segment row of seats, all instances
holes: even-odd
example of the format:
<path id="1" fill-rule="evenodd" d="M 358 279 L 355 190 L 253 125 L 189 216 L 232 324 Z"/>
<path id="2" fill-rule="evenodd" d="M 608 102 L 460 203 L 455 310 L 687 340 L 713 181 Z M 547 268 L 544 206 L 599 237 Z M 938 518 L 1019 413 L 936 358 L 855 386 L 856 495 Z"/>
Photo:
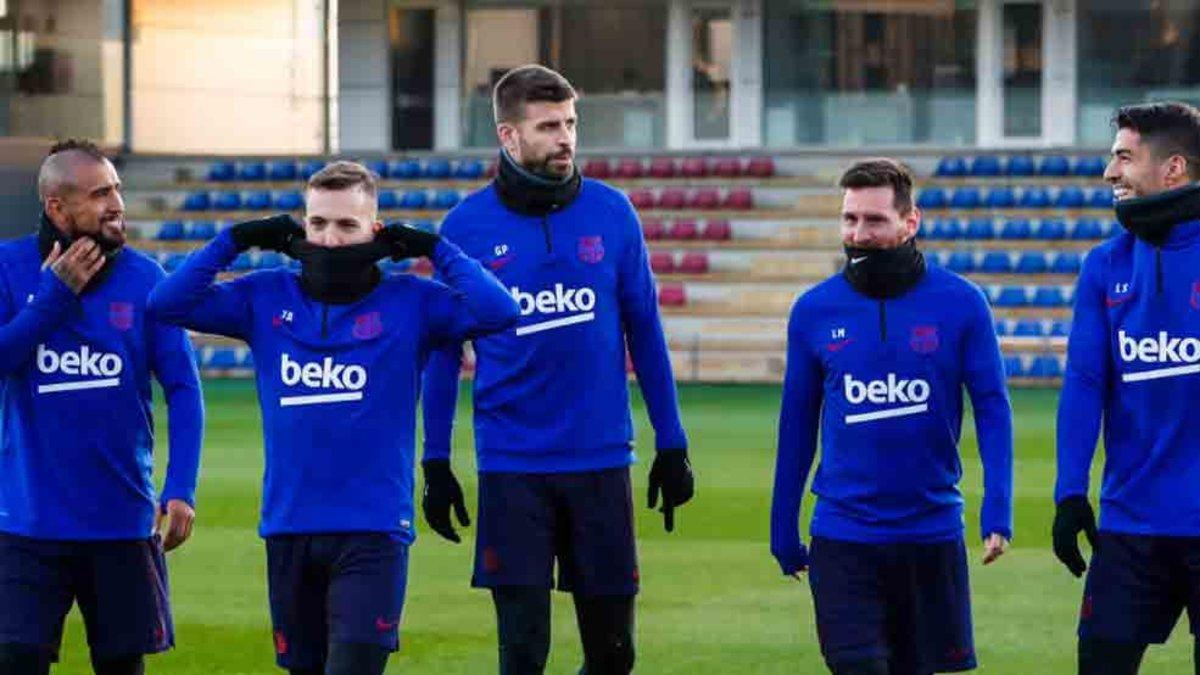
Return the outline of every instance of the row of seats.
<path id="1" fill-rule="evenodd" d="M 938 177 L 951 178 L 977 177 L 984 178 L 1007 176 L 1016 177 L 1027 177 L 1038 176 L 1061 177 L 1073 176 L 1084 177 L 1102 177 L 1107 164 L 1104 158 L 1095 156 L 1078 157 L 1073 161 L 1062 155 L 1050 155 L 1037 159 L 1028 155 L 1012 155 L 1004 158 L 994 155 L 980 155 L 969 159 L 959 156 L 944 157 L 938 162 L 934 175 Z"/>
<path id="2" fill-rule="evenodd" d="M 299 262 L 282 254 L 271 251 L 258 251 L 239 254 L 227 269 L 233 272 L 246 272 L 287 267 L 299 269 Z M 417 274 L 428 274 L 433 270 L 430 262 L 425 258 L 396 261 L 384 260 L 379 263 L 381 270 L 390 273 L 407 272 Z M 180 251 L 146 251 L 145 253 L 158 261 L 167 272 L 173 272 L 183 263 L 188 254 Z"/>
<path id="3" fill-rule="evenodd" d="M 660 219 L 647 219 L 643 222 L 644 238 L 649 241 L 661 241 L 665 240 L 680 241 L 702 240 L 715 242 L 731 240 L 732 236 L 732 224 L 726 220 L 710 220 L 702 225 L 695 220 L 676 220 L 669 223 Z"/>
<path id="4" fill-rule="evenodd" d="M 666 188 L 657 194 L 650 190 L 634 190 L 629 193 L 629 198 L 634 207 L 640 210 L 658 209 L 669 210 L 691 209 L 696 210 L 714 210 L 718 209 L 737 210 L 749 210 L 754 207 L 753 192 L 747 188 L 736 188 L 728 190 L 723 197 L 720 190 L 713 188 L 702 188 L 691 191 L 675 188 Z"/>
<path id="5" fill-rule="evenodd" d="M 768 178 L 776 175 L 776 165 L 771 157 L 752 157 L 745 161 L 736 157 L 688 157 L 677 160 L 670 157 L 655 157 L 646 162 L 640 159 L 628 158 L 619 160 L 613 163 L 606 159 L 596 158 L 587 160 L 580 169 L 587 176 L 599 179 L 630 179 L 653 178 L 657 179 L 714 177 L 725 178 L 751 177 L 756 178 Z"/>
<path id="6" fill-rule="evenodd" d="M 206 241 L 215 237 L 219 231 L 233 224 L 228 221 L 219 222 L 204 220 L 192 221 L 168 220 L 161 223 L 154 235 L 154 239 L 161 241 Z M 389 223 L 404 224 L 430 232 L 437 232 L 437 225 L 430 221 L 390 221 Z"/>
<path id="7" fill-rule="evenodd" d="M 1008 377 L 1050 378 L 1057 378 L 1062 377 L 1064 369 L 1063 357 L 1056 355 L 1038 355 L 1027 359 L 1016 355 L 1008 355 L 1003 358 L 1004 369 Z"/>
<path id="8" fill-rule="evenodd" d="M 1071 289 L 1060 286 L 997 286 L 985 289 L 993 306 L 1009 308 L 1026 307 L 1054 308 L 1069 307 L 1072 294 Z"/>
<path id="9" fill-rule="evenodd" d="M 709 272 L 709 261 L 708 254 L 704 252 L 686 252 L 678 256 L 672 252 L 657 251 L 650 253 L 650 264 L 654 274 L 668 274 L 672 273 L 693 274 L 703 274 Z"/>
<path id="10" fill-rule="evenodd" d="M 307 180 L 327 164 L 324 160 L 315 159 L 298 163 L 291 160 L 231 162 L 221 161 L 212 164 L 207 171 L 207 180 L 214 182 L 285 182 L 299 180 Z M 366 162 L 367 167 L 381 178 L 407 180 L 423 179 L 446 180 L 450 179 L 469 180 L 479 180 L 489 172 L 489 168 L 483 161 L 476 159 L 466 159 L 454 162 L 447 159 L 435 158 L 423 162 L 413 159 L 400 160 L 392 162 L 380 159 Z"/>
<path id="11" fill-rule="evenodd" d="M 265 211 L 269 210 L 294 211 L 304 207 L 303 195 L 298 191 L 290 190 L 274 193 L 264 190 L 245 193 L 234 191 L 211 193 L 205 191 L 188 193 L 180 207 L 185 212 L 222 211 Z M 383 210 L 405 209 L 414 210 L 429 209 L 448 210 L 458 204 L 463 197 L 457 190 L 444 189 L 431 192 L 423 190 L 408 191 L 401 194 L 386 190 L 378 193 L 378 205 Z"/>
<path id="12" fill-rule="evenodd" d="M 1063 186 L 1053 190 L 1043 186 L 1027 186 L 1018 189 L 1010 186 L 993 186 L 985 192 L 977 186 L 970 185 L 948 190 L 935 186 L 922 189 L 918 195 L 916 203 L 919 208 L 928 210 L 951 209 L 964 210 L 987 209 L 1111 209 L 1113 205 L 1113 195 L 1110 187 L 1098 187 L 1086 191 L 1080 186 Z"/>
<path id="13" fill-rule="evenodd" d="M 1080 218 L 1069 222 L 1065 219 L 1051 218 L 1034 221 L 1022 218 L 1009 219 L 999 222 L 989 217 L 976 217 L 965 221 L 952 217 L 935 219 L 922 227 L 918 234 L 925 240 L 987 240 L 991 239 L 1018 240 L 1032 239 L 1045 241 L 1070 240 L 1087 241 L 1104 239 L 1121 232 L 1121 225 L 1117 220 L 1105 221 L 1093 218 Z"/>
<path id="14" fill-rule="evenodd" d="M 1069 334 L 1070 326 L 1069 321 L 1034 319 L 1005 320 L 996 321 L 995 326 L 997 337 L 1065 337 Z"/>
<path id="15" fill-rule="evenodd" d="M 971 273 L 1006 274 L 1010 273 L 1027 274 L 1079 274 L 1084 256 L 1080 252 L 1069 251 L 1050 253 L 1039 251 L 1010 252 L 1006 251 L 976 251 L 958 250 L 956 251 L 934 251 L 926 252 L 926 258 L 940 266 L 960 274 Z"/>

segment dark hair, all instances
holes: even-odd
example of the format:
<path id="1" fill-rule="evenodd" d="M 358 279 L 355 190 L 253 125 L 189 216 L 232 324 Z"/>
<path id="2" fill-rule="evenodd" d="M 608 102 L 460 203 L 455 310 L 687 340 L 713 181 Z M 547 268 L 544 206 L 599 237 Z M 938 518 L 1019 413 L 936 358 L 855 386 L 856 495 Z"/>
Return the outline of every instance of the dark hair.
<path id="1" fill-rule="evenodd" d="M 313 189 L 333 191 L 341 191 L 359 187 L 370 197 L 374 199 L 378 193 L 378 177 L 363 165 L 356 162 L 341 160 L 329 164 L 311 176 L 307 184 L 307 189 Z"/>
<path id="2" fill-rule="evenodd" d="M 100 164 L 108 161 L 102 150 L 92 141 L 72 138 L 58 141 L 50 148 L 39 169 L 37 183 L 39 198 L 44 201 L 53 197 L 58 197 L 75 189 L 72 170 L 75 160 L 84 158 Z"/>
<path id="3" fill-rule="evenodd" d="M 1186 160 L 1188 176 L 1194 180 L 1200 179 L 1200 110 L 1188 104 L 1180 102 L 1162 102 L 1125 106 L 1118 109 L 1113 120 L 1118 129 L 1129 129 L 1137 132 L 1155 155 L 1162 160 L 1175 155 L 1181 156 Z"/>
<path id="4" fill-rule="evenodd" d="M 509 71 L 496 83 L 493 93 L 493 106 L 496 123 L 520 121 L 524 115 L 524 104 L 532 102 L 561 102 L 578 98 L 576 92 L 567 79 L 555 71 L 540 65 L 532 64 L 515 68 Z"/>
<path id="5" fill-rule="evenodd" d="M 56 142 L 47 153 L 47 157 L 64 152 L 72 151 L 82 153 L 98 161 L 103 161 L 107 158 L 101 149 L 93 142 L 86 139 L 68 138 Z"/>
<path id="6" fill-rule="evenodd" d="M 874 187 L 891 187 L 894 192 L 894 206 L 901 215 L 909 213 L 913 207 L 913 175 L 911 170 L 901 162 L 888 158 L 875 158 L 857 162 L 845 171 L 839 181 L 839 186 L 844 189 L 854 189 Z"/>

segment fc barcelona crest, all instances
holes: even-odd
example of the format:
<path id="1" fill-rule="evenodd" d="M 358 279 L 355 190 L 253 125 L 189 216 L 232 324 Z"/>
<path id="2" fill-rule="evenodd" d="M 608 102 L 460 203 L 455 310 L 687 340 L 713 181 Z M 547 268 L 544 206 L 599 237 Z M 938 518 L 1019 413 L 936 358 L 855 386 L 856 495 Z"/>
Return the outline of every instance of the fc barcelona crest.
<path id="1" fill-rule="evenodd" d="M 938 350 L 940 343 L 937 326 L 914 326 L 911 333 L 910 340 L 910 345 L 914 352 L 924 354 L 932 353 Z"/>
<path id="2" fill-rule="evenodd" d="M 605 252 L 603 241 L 601 236 L 585 236 L 578 239 L 578 256 L 580 260 L 586 263 L 593 264 L 599 263 L 603 260 Z"/>
<path id="3" fill-rule="evenodd" d="M 355 318 L 352 334 L 356 339 L 365 340 L 372 339 L 379 336 L 383 330 L 382 322 L 379 312 L 369 312 Z"/>
<path id="4" fill-rule="evenodd" d="M 121 331 L 128 331 L 133 327 L 134 311 L 132 303 L 126 302 L 111 302 L 109 309 L 109 321 L 111 326 Z"/>

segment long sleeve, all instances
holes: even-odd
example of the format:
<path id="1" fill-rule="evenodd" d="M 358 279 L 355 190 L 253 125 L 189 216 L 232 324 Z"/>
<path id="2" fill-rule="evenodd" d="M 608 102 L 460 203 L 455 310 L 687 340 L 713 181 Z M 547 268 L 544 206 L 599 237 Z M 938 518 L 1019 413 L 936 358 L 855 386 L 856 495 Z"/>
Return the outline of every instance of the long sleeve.
<path id="1" fill-rule="evenodd" d="M 822 399 L 823 376 L 820 363 L 808 347 L 804 332 L 804 320 L 798 304 L 793 310 L 788 326 L 787 361 L 779 421 L 776 465 L 771 514 L 771 550 L 785 574 L 792 574 L 800 568 L 801 539 L 799 529 L 799 519 L 804 488 L 815 457 Z"/>
<path id="2" fill-rule="evenodd" d="M 433 262 L 438 275 L 449 288 L 443 287 L 430 307 L 429 336 L 437 346 L 468 339 L 504 330 L 518 321 L 520 311 L 516 302 L 500 282 L 477 261 L 465 255 L 459 247 L 444 238 L 435 247 Z"/>
<path id="3" fill-rule="evenodd" d="M 630 239 L 620 262 L 618 286 L 621 319 L 632 363 L 656 437 L 656 450 L 686 449 L 688 441 L 681 420 L 673 371 L 667 343 L 658 308 L 657 289 L 649 263 L 641 228 L 631 205 L 626 200 L 624 217 L 632 221 L 632 226 L 626 230 Z"/>
<path id="4" fill-rule="evenodd" d="M 995 532 L 1010 540 L 1013 536 L 1013 436 L 1012 413 L 1005 377 L 1003 362 L 991 312 L 981 292 L 976 292 L 966 335 L 964 359 L 965 384 L 973 406 L 978 443 L 984 477 L 984 493 L 980 516 L 981 535 L 985 538 Z"/>
<path id="5" fill-rule="evenodd" d="M 180 268 L 159 283 L 149 296 L 148 309 L 151 317 L 166 323 L 208 333 L 246 340 L 250 332 L 252 323 L 249 300 L 240 281 L 216 283 L 215 277 L 235 259 L 238 252 L 229 230 L 225 230 L 203 248 L 187 257 Z"/>
<path id="6" fill-rule="evenodd" d="M 169 415 L 169 458 L 165 482 L 160 499 L 161 505 L 172 499 L 180 499 L 194 506 L 204 426 L 204 411 L 201 387 L 191 343 L 185 330 L 151 320 L 150 330 L 152 369 L 164 391 Z"/>
<path id="7" fill-rule="evenodd" d="M 456 410 L 459 380 L 463 350 L 461 342 L 452 342 L 430 354 L 423 373 L 422 409 L 424 432 L 424 449 L 423 460 L 446 459 L 450 458 L 453 427 Z"/>
<path id="8" fill-rule="evenodd" d="M 42 271 L 38 287 L 31 301 L 19 307 L 5 307 L 3 315 L 6 321 L 0 327 L 0 376 L 7 375 L 27 364 L 31 359 L 38 344 L 49 337 L 80 305 L 77 297 L 49 268 Z"/>
<path id="9" fill-rule="evenodd" d="M 1087 256 L 1077 285 L 1072 325 L 1068 341 L 1067 362 L 1057 417 L 1057 477 L 1054 496 L 1056 502 L 1070 496 L 1087 495 L 1090 468 L 1100 434 L 1105 392 L 1110 375 L 1107 313 L 1104 300 L 1105 292 L 1097 276 L 1098 255 Z"/>

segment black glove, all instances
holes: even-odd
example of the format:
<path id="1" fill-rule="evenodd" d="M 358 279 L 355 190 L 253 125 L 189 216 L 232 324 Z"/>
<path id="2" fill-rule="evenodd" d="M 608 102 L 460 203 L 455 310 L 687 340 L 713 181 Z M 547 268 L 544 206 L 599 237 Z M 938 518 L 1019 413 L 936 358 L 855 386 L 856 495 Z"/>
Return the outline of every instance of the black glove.
<path id="1" fill-rule="evenodd" d="M 1052 529 L 1053 549 L 1056 556 L 1074 576 L 1080 577 L 1087 568 L 1078 543 L 1078 536 L 1081 531 L 1085 534 L 1090 546 L 1095 550 L 1097 533 L 1094 513 L 1086 497 L 1077 495 L 1063 499 L 1057 504 L 1055 517 Z"/>
<path id="2" fill-rule="evenodd" d="M 422 507 L 424 515 L 431 529 L 452 542 L 458 543 L 462 540 L 453 527 L 451 517 L 452 507 L 461 526 L 465 527 L 470 525 L 470 520 L 467 512 L 461 487 L 454 475 L 447 458 L 422 461 L 425 477 L 425 484 L 422 499 Z"/>
<path id="3" fill-rule="evenodd" d="M 395 260 L 418 257 L 427 257 L 432 258 L 435 248 L 442 238 L 438 235 L 401 224 L 389 224 L 378 233 L 377 239 L 382 240 L 390 246 L 392 251 L 391 258 Z"/>
<path id="4" fill-rule="evenodd" d="M 648 507 L 652 509 L 657 505 L 659 491 L 662 493 L 662 506 L 660 510 L 664 516 L 664 524 L 667 532 L 672 532 L 674 528 L 674 509 L 688 502 L 694 494 L 694 478 L 686 449 L 665 449 L 657 452 L 649 475 L 648 500 Z"/>
<path id="5" fill-rule="evenodd" d="M 303 229 L 290 215 L 281 214 L 275 216 L 238 223 L 231 227 L 231 234 L 239 251 L 244 251 L 252 247 L 286 253 L 293 239 L 302 239 L 306 236 Z"/>

